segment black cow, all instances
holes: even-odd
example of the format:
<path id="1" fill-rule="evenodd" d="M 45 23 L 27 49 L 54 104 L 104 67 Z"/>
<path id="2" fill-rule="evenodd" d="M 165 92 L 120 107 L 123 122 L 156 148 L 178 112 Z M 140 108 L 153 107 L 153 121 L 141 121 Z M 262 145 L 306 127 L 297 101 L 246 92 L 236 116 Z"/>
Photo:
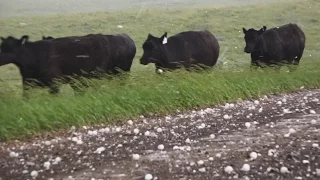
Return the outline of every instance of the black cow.
<path id="1" fill-rule="evenodd" d="M 190 31 L 182 32 L 168 38 L 167 37 L 167 31 L 159 38 L 149 34 L 146 40 L 143 44 L 143 54 L 140 60 L 140 64 L 145 65 L 150 63 L 154 63 L 156 67 L 156 71 L 161 71 L 164 69 L 174 70 L 182 67 L 183 65 L 187 70 L 193 65 L 203 66 L 207 67 L 211 67 L 215 65 L 217 61 L 219 54 L 219 44 L 216 37 L 206 30 L 201 31 Z"/>
<path id="2" fill-rule="evenodd" d="M 54 38 L 50 36 L 44 37 L 46 36 L 42 36 L 42 40 L 50 40 L 54 39 Z"/>
<path id="3" fill-rule="evenodd" d="M 43 40 L 32 42 L 28 42 L 28 36 L 23 36 L 20 40 L 13 37 L 1 38 L 2 42 L 0 46 L 1 51 L 0 56 L 0 66 L 11 63 L 15 64 L 19 67 L 23 81 L 24 89 L 27 89 L 27 84 L 34 79 L 38 86 L 50 87 L 51 93 L 58 93 L 58 88 L 54 82 L 54 79 L 62 79 L 67 82 L 71 82 L 71 77 L 77 76 L 88 77 L 97 77 L 96 74 L 118 74 L 122 71 L 129 72 L 131 68 L 132 62 L 136 52 L 136 47 L 134 41 L 126 34 L 109 35 L 95 34 L 90 34 L 83 36 L 77 36 L 58 38 L 49 41 L 47 40 Z M 76 85 L 75 87 L 72 82 L 70 85 L 76 90 L 78 90 Z"/>
<path id="4" fill-rule="evenodd" d="M 287 65 L 290 71 L 294 71 L 297 67 L 303 54 L 305 46 L 305 35 L 303 31 L 295 24 L 290 23 L 279 27 L 266 30 L 268 29 L 264 25 L 260 30 L 256 30 L 252 28 L 247 30 L 243 28 L 244 37 L 246 45 L 243 52 L 251 53 L 251 67 L 255 69 L 258 67 L 273 66 L 278 72 L 283 65 Z"/>

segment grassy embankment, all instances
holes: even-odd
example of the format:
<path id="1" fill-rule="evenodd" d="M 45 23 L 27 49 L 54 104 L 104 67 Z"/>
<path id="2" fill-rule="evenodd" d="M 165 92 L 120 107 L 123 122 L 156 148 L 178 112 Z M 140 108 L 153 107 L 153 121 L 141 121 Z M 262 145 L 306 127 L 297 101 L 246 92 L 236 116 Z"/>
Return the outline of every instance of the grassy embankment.
<path id="1" fill-rule="evenodd" d="M 82 35 L 90 33 L 111 33 L 124 32 L 128 34 L 135 40 L 137 47 L 137 53 L 131 74 L 131 78 L 125 86 L 121 86 L 118 81 L 94 81 L 90 83 L 102 85 L 91 89 L 82 96 L 73 96 L 69 86 L 63 86 L 61 94 L 57 97 L 48 96 L 45 90 L 35 91 L 29 102 L 21 100 L 21 83 L 20 76 L 15 66 L 11 65 L 0 67 L 0 140 L 25 137 L 39 133 L 67 129 L 73 125 L 77 125 L 119 122 L 120 119 L 133 118 L 142 114 L 155 113 L 164 113 L 180 109 L 186 109 L 197 106 L 206 106 L 242 98 L 250 98 L 269 93 L 278 93 L 297 90 L 302 86 L 309 88 L 320 87 L 320 79 L 319 62 L 320 38 L 319 34 L 320 4 L 315 0 L 304 0 L 302 1 L 288 1 L 284 3 L 243 7 L 209 8 L 179 9 L 158 10 L 150 9 L 97 13 L 65 15 L 41 17 L 31 17 L 4 19 L 0 20 L 1 27 L 0 36 L 14 35 L 19 36 L 26 34 L 30 35 L 32 40 L 38 40 L 43 35 L 50 35 L 56 37 L 72 35 Z M 153 66 L 141 66 L 138 61 L 142 52 L 141 45 L 149 32 L 160 37 L 166 30 L 169 36 L 180 31 L 198 29 L 208 29 L 219 38 L 221 49 L 220 60 L 225 63 L 221 68 L 217 68 L 210 72 L 204 73 L 187 73 L 182 71 L 161 76 L 155 75 Z M 242 31 L 242 27 L 253 27 L 258 28 L 265 24 L 269 27 L 278 26 L 290 22 L 296 22 L 305 31 L 307 39 L 306 49 L 299 68 L 295 73 L 286 73 L 286 67 L 279 74 L 248 71 L 249 55 L 243 53 L 244 43 Z M 19 22 L 26 22 L 27 26 L 20 26 Z M 118 24 L 123 25 L 122 29 L 116 28 Z"/>

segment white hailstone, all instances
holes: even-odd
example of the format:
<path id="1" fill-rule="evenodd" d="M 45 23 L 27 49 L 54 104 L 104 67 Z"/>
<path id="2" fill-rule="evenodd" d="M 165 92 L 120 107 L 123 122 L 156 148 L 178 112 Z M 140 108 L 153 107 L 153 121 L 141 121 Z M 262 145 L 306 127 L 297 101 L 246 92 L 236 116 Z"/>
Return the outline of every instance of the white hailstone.
<path id="1" fill-rule="evenodd" d="M 289 113 L 292 112 L 288 110 L 290 109 L 283 109 L 283 113 Z"/>
<path id="2" fill-rule="evenodd" d="M 199 172 L 206 172 L 206 171 L 205 167 L 201 167 L 203 168 L 199 168 Z"/>
<path id="3" fill-rule="evenodd" d="M 79 145 L 83 144 L 83 141 L 82 140 L 78 140 L 75 142 Z"/>
<path id="4" fill-rule="evenodd" d="M 273 149 L 269 149 L 268 152 L 268 156 L 273 156 L 274 155 L 276 151 Z"/>
<path id="5" fill-rule="evenodd" d="M 216 156 L 217 158 L 221 158 L 221 154 L 219 153 L 217 153 Z"/>
<path id="6" fill-rule="evenodd" d="M 188 145 L 185 149 L 187 150 L 185 151 L 191 151 L 191 147 L 189 146 Z"/>
<path id="7" fill-rule="evenodd" d="M 315 114 L 317 113 L 313 110 L 310 110 L 310 114 Z"/>
<path id="8" fill-rule="evenodd" d="M 103 133 L 105 133 L 105 129 L 103 128 L 101 129 L 99 129 L 98 132 Z"/>
<path id="9" fill-rule="evenodd" d="M 312 147 L 317 148 L 319 147 L 319 144 L 315 143 L 314 144 L 313 142 Z"/>
<path id="10" fill-rule="evenodd" d="M 105 129 L 104 127 L 105 133 L 109 133 L 110 132 L 110 128 L 108 127 L 106 127 Z"/>
<path id="11" fill-rule="evenodd" d="M 117 147 L 120 148 L 124 146 L 122 144 L 118 144 Z"/>
<path id="12" fill-rule="evenodd" d="M 105 147 L 100 147 L 98 148 L 97 148 L 95 152 L 99 154 L 104 151 L 105 151 Z"/>
<path id="13" fill-rule="evenodd" d="M 121 130 L 121 128 L 120 127 L 116 127 L 115 131 L 116 129 L 116 132 L 120 132 Z"/>
<path id="14" fill-rule="evenodd" d="M 32 171 L 30 175 L 34 178 L 36 178 L 38 176 L 38 172 L 34 170 L 35 171 Z"/>
<path id="15" fill-rule="evenodd" d="M 296 130 L 292 128 L 290 128 L 289 131 L 290 134 L 292 134 L 296 132 Z"/>
<path id="16" fill-rule="evenodd" d="M 315 98 L 311 101 L 315 102 L 319 102 L 319 99 L 317 98 Z"/>
<path id="17" fill-rule="evenodd" d="M 147 131 L 143 134 L 146 136 L 150 136 L 150 133 L 151 132 Z"/>
<path id="18" fill-rule="evenodd" d="M 200 160 L 198 161 L 197 162 L 198 165 L 203 165 L 204 163 L 204 161 L 202 160 Z"/>
<path id="19" fill-rule="evenodd" d="M 50 162 L 46 162 L 43 164 L 44 168 L 48 170 L 50 167 Z"/>
<path id="20" fill-rule="evenodd" d="M 163 131 L 162 128 L 158 127 L 160 128 L 157 128 L 157 132 L 160 133 Z"/>
<path id="21" fill-rule="evenodd" d="M 23 174 L 27 174 L 28 172 L 28 170 L 23 170 L 22 172 Z"/>
<path id="22" fill-rule="evenodd" d="M 188 137 L 185 141 L 187 143 L 191 143 L 191 141 Z"/>
<path id="23" fill-rule="evenodd" d="M 258 155 L 256 152 L 251 152 L 250 154 L 250 158 L 253 160 L 257 159 Z"/>
<path id="24" fill-rule="evenodd" d="M 320 169 L 316 169 L 316 176 L 320 177 Z"/>
<path id="25" fill-rule="evenodd" d="M 145 176 L 145 180 L 152 180 L 153 176 L 150 174 L 146 174 Z"/>
<path id="26" fill-rule="evenodd" d="M 216 137 L 214 136 L 216 135 L 212 134 L 211 133 L 210 138 L 214 139 Z"/>
<path id="27" fill-rule="evenodd" d="M 303 160 L 302 163 L 305 164 L 309 164 L 310 163 L 309 160 Z"/>
<path id="28" fill-rule="evenodd" d="M 280 172 L 284 174 L 284 173 L 288 173 L 289 172 L 288 168 L 283 166 L 283 167 L 280 168 Z"/>
<path id="29" fill-rule="evenodd" d="M 311 119 L 311 124 L 316 124 L 317 122 L 314 118 L 312 121 Z"/>
<path id="30" fill-rule="evenodd" d="M 247 128 L 250 128 L 251 125 L 250 122 L 246 122 L 245 125 Z"/>
<path id="31" fill-rule="evenodd" d="M 254 122 L 252 123 L 256 125 L 260 123 L 256 121 L 254 121 Z"/>
<path id="32" fill-rule="evenodd" d="M 284 137 L 290 137 L 291 134 L 289 133 L 285 134 L 284 133 Z"/>
<path id="33" fill-rule="evenodd" d="M 229 106 L 230 108 L 234 108 L 235 106 L 232 102 Z"/>
<path id="34" fill-rule="evenodd" d="M 133 160 L 139 160 L 140 159 L 140 155 L 138 154 L 133 154 L 132 156 Z"/>
<path id="35" fill-rule="evenodd" d="M 246 172 L 250 171 L 250 165 L 248 164 L 243 164 L 242 168 L 241 169 L 241 170 Z"/>
<path id="36" fill-rule="evenodd" d="M 117 25 L 118 28 L 123 28 L 123 26 L 121 25 Z"/>
<path id="37" fill-rule="evenodd" d="M 226 114 L 226 115 L 223 116 L 224 119 L 230 119 L 230 116 Z"/>
<path id="38" fill-rule="evenodd" d="M 282 101 L 279 101 L 275 104 L 280 105 L 282 104 Z"/>
<path id="39" fill-rule="evenodd" d="M 139 129 L 135 129 L 133 130 L 134 134 L 139 134 Z"/>
<path id="40" fill-rule="evenodd" d="M 255 105 L 258 105 L 259 103 L 258 99 L 257 101 L 256 99 L 254 102 Z"/>
<path id="41" fill-rule="evenodd" d="M 71 140 L 75 142 L 79 141 L 78 140 L 78 138 L 76 137 L 72 137 L 72 139 Z"/>
<path id="42" fill-rule="evenodd" d="M 54 165 L 55 164 L 59 163 L 62 159 L 60 157 L 56 157 L 54 161 Z"/>
<path id="43" fill-rule="evenodd" d="M 51 145 L 51 141 L 45 141 L 44 144 L 48 146 Z"/>
<path id="44" fill-rule="evenodd" d="M 94 131 L 89 130 L 88 133 L 88 135 L 92 136 L 96 136 L 98 134 L 97 131 L 93 130 Z"/>
<path id="45" fill-rule="evenodd" d="M 213 157 L 209 157 L 209 161 L 213 161 L 215 159 Z"/>
<path id="46" fill-rule="evenodd" d="M 127 122 L 129 125 L 133 125 L 133 121 L 132 120 L 128 120 Z"/>
<path id="47" fill-rule="evenodd" d="M 10 157 L 14 158 L 19 156 L 19 154 L 15 152 L 11 151 L 9 154 Z"/>
<path id="48" fill-rule="evenodd" d="M 163 70 L 162 69 L 158 69 L 157 70 L 159 73 L 163 73 Z"/>
<path id="49" fill-rule="evenodd" d="M 262 107 L 260 108 L 259 108 L 258 112 L 261 113 L 263 109 Z"/>
<path id="50" fill-rule="evenodd" d="M 229 174 L 233 172 L 233 167 L 231 166 L 226 166 L 224 169 L 225 172 Z"/>
<path id="51" fill-rule="evenodd" d="M 165 145 L 162 144 L 158 145 L 158 149 L 161 150 L 165 149 L 164 148 L 164 146 Z"/>
<path id="52" fill-rule="evenodd" d="M 205 123 L 201 123 L 200 127 L 201 126 L 203 128 L 207 127 L 206 126 L 206 124 Z"/>

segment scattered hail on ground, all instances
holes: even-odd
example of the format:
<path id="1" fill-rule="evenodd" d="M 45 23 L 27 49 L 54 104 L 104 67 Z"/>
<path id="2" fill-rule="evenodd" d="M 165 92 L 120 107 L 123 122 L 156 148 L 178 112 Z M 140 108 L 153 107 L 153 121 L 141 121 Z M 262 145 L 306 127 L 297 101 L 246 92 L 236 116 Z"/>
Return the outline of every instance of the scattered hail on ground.
<path id="1" fill-rule="evenodd" d="M 320 108 L 319 104 L 320 90 L 305 90 L 296 93 L 279 96 L 268 96 L 252 101 L 240 101 L 220 106 L 184 112 L 178 111 L 174 114 L 163 117 L 142 118 L 135 120 L 129 120 L 121 126 L 105 126 L 77 128 L 73 127 L 66 135 L 49 139 L 36 139 L 26 142 L 6 142 L 0 144 L 0 179 L 129 179 L 232 179 L 288 179 L 293 180 L 320 179 L 320 151 L 319 147 L 320 127 Z"/>

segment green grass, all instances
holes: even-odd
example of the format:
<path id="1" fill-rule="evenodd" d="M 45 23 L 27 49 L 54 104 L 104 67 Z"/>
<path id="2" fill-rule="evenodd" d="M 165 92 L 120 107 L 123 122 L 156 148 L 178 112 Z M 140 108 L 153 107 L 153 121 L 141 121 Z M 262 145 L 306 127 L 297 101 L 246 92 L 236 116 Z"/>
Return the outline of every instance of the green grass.
<path id="1" fill-rule="evenodd" d="M 89 82 L 94 85 L 82 96 L 74 96 L 68 86 L 62 87 L 62 93 L 55 97 L 50 96 L 43 90 L 35 90 L 30 100 L 24 102 L 21 98 L 21 78 L 15 66 L 11 65 L 0 67 L 0 140 L 28 137 L 40 133 L 66 129 L 73 125 L 95 124 L 102 123 L 116 123 L 126 118 L 131 118 L 152 113 L 164 113 L 196 107 L 212 105 L 240 98 L 244 99 L 256 97 L 264 94 L 285 92 L 298 90 L 302 86 L 309 88 L 315 88 L 320 87 L 320 64 L 319 60 L 320 40 L 319 32 L 320 4 L 315 0 L 303 0 L 301 1 L 287 1 L 283 3 L 242 7 L 202 8 L 166 10 L 146 9 L 142 11 L 136 10 L 96 13 L 35 17 L 12 18 L 1 20 L 0 36 L 14 35 L 19 36 L 26 34 L 30 35 L 32 40 L 39 40 L 44 34 L 56 37 L 75 35 L 82 35 L 90 33 L 117 33 L 124 32 L 130 35 L 136 43 L 137 53 L 130 77 L 126 85 L 120 85 L 118 81 L 96 80 Z M 138 63 L 142 53 L 141 46 L 149 32 L 160 37 L 166 30 L 169 36 L 181 31 L 208 29 L 220 39 L 221 52 L 220 59 L 226 64 L 209 72 L 197 73 L 189 73 L 180 71 L 159 76 L 155 75 L 153 65 L 143 66 Z M 295 22 L 305 31 L 307 39 L 305 52 L 298 70 L 293 73 L 286 73 L 284 67 L 280 74 L 247 71 L 250 60 L 248 54 L 243 53 L 244 43 L 242 31 L 242 27 L 251 27 L 258 28 L 264 25 L 268 27 L 278 26 L 290 22 Z M 27 26 L 20 27 L 18 22 L 27 22 Z M 124 25 L 124 29 L 117 29 L 118 24 Z"/>

